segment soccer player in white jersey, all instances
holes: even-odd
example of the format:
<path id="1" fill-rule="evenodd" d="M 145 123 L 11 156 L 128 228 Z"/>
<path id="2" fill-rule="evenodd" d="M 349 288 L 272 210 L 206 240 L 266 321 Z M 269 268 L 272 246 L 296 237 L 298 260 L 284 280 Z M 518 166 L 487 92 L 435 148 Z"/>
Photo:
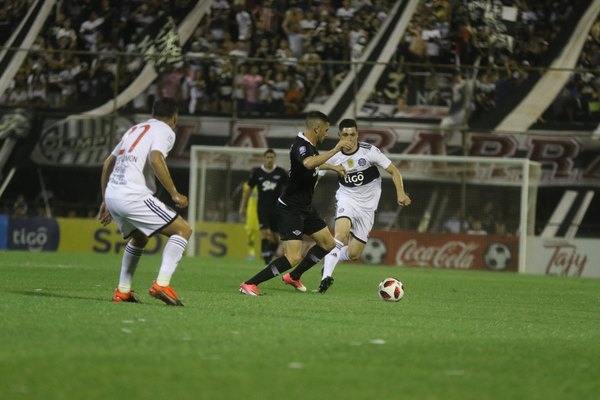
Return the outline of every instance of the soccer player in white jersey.
<path id="1" fill-rule="evenodd" d="M 339 177 L 339 188 L 336 193 L 335 247 L 324 259 L 324 264 L 321 282 L 317 292 L 324 293 L 332 285 L 334 280 L 332 276 L 335 267 L 339 261 L 358 260 L 361 256 L 374 223 L 374 217 L 381 194 L 381 179 L 378 166 L 391 174 L 396 191 L 397 201 L 398 206 L 406 206 L 410 204 L 411 200 L 404 190 L 402 177 L 397 167 L 392 164 L 391 160 L 376 147 L 370 144 L 358 141 L 358 133 L 356 121 L 352 119 L 343 119 L 339 125 L 339 137 L 350 141 L 354 144 L 350 151 L 343 150 L 334 155 L 327 163 L 334 165 L 342 165 L 346 172 L 346 177 Z"/>
<path id="2" fill-rule="evenodd" d="M 155 176 L 170 195 L 177 208 L 185 208 L 188 204 L 188 198 L 176 190 L 165 160 L 175 141 L 174 129 L 177 123 L 178 115 L 177 101 L 170 99 L 161 99 L 154 102 L 151 119 L 133 126 L 124 135 L 120 142 L 104 162 L 101 180 L 103 199 L 99 213 L 99 219 L 104 226 L 114 220 L 124 238 L 129 239 L 123 255 L 119 282 L 113 297 L 113 302 L 139 302 L 131 288 L 133 277 L 145 246 L 152 235 L 159 233 L 169 237 L 163 251 L 162 261 L 157 278 L 150 289 L 150 295 L 169 305 L 182 306 L 182 302 L 170 285 L 170 281 L 184 252 L 192 232 L 191 228 L 182 217 L 154 196 L 156 189 Z"/>

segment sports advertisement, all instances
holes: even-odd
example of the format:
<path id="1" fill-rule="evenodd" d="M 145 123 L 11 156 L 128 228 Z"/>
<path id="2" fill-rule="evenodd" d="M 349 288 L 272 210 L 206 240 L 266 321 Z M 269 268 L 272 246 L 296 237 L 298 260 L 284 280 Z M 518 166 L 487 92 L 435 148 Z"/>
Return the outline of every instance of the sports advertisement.
<path id="1" fill-rule="evenodd" d="M 548 238 L 536 237 L 529 237 L 527 243 L 528 252 L 525 272 L 540 275 L 570 276 L 577 277 L 600 277 L 600 266 L 594 261 L 600 259 L 600 251 L 598 245 L 598 240 L 583 239 Z"/>
<path id="2" fill-rule="evenodd" d="M 518 252 L 519 238 L 514 236 L 448 234 L 384 231 L 373 231 L 365 247 L 362 260 L 367 263 L 412 266 L 434 268 L 467 269 L 518 272 Z"/>

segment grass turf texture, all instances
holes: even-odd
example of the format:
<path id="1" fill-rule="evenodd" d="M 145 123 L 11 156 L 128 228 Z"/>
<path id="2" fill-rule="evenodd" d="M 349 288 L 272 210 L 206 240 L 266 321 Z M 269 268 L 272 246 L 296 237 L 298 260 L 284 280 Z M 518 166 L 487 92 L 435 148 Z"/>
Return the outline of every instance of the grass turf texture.
<path id="1" fill-rule="evenodd" d="M 118 276 L 120 256 L 114 255 L 3 252 L 0 260 L 1 286 L 0 373 L 0 399 L 149 399 L 153 398 L 212 399 L 595 399 L 600 397 L 600 280 L 465 271 L 341 265 L 336 269 L 336 282 L 324 296 L 310 291 L 319 284 L 318 265 L 302 279 L 310 292 L 300 294 L 277 278 L 261 285 L 262 298 L 239 295 L 237 285 L 263 267 L 258 263 L 219 259 L 184 259 L 172 282 L 186 307 L 167 307 L 147 294 L 160 260 L 156 255 L 143 257 L 133 284 L 144 304 L 114 303 L 110 301 Z M 402 279 L 407 293 L 401 303 L 385 303 L 377 297 L 377 284 L 388 275 Z"/>

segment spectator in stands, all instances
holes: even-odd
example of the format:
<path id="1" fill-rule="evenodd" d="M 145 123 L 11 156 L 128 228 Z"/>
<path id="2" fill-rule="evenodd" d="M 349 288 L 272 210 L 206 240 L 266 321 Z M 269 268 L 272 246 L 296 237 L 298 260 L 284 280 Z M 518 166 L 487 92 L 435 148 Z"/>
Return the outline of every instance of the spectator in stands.
<path id="1" fill-rule="evenodd" d="M 336 14 L 339 17 L 344 20 L 350 20 L 354 15 L 356 11 L 355 8 L 353 8 L 350 0 L 343 0 L 342 2 L 342 6 L 337 9 Z"/>
<path id="2" fill-rule="evenodd" d="M 303 109 L 304 91 L 304 87 L 301 81 L 298 80 L 293 77 L 288 75 L 287 79 L 288 81 L 289 87 L 284 96 L 284 102 L 286 114 L 291 115 L 297 115 Z"/>
<path id="3" fill-rule="evenodd" d="M 191 74 L 186 75 L 184 79 L 183 86 L 186 88 L 185 91 L 189 92 L 189 97 L 188 112 L 191 114 L 195 114 L 198 112 L 204 111 L 207 109 L 206 105 L 208 94 L 207 95 L 206 83 L 202 76 L 203 72 L 200 68 L 191 72 Z"/>
<path id="4" fill-rule="evenodd" d="M 443 224 L 442 227 L 443 232 L 452 233 L 458 233 L 467 231 L 469 227 L 468 222 L 463 219 L 462 228 L 461 230 L 461 225 L 460 212 L 457 208 Z"/>
<path id="5" fill-rule="evenodd" d="M 16 199 L 13 205 L 12 214 L 13 217 L 26 217 L 28 213 L 28 204 L 24 195 L 23 194 L 19 194 Z"/>
<path id="6" fill-rule="evenodd" d="M 285 112 L 285 108 L 284 97 L 290 86 L 289 82 L 286 78 L 284 72 L 280 71 L 275 73 L 273 80 L 270 80 L 269 82 L 271 89 L 271 101 L 272 113 L 275 115 L 283 115 Z"/>
<path id="7" fill-rule="evenodd" d="M 259 74 L 259 66 L 256 64 L 252 64 L 250 68 L 249 72 L 242 77 L 242 84 L 244 92 L 244 105 L 243 110 L 250 115 L 257 115 L 259 112 L 259 88 L 264 80 L 263 76 Z"/>
<path id="8" fill-rule="evenodd" d="M 282 14 L 278 10 L 274 8 L 272 0 L 264 0 L 262 6 L 255 7 L 252 14 L 254 19 L 256 28 L 264 33 L 269 38 L 276 36 L 279 31 L 282 18 Z"/>
<path id="9" fill-rule="evenodd" d="M 91 79 L 92 77 L 90 71 L 89 66 L 87 62 L 82 62 L 79 67 L 79 69 L 73 78 L 75 84 L 75 88 L 77 95 L 78 101 L 83 102 L 85 107 L 90 100 L 92 88 L 91 87 Z"/>
<path id="10" fill-rule="evenodd" d="M 162 98 L 169 98 L 174 99 L 179 102 L 183 101 L 181 84 L 182 85 L 185 74 L 183 70 L 183 63 L 179 63 L 173 65 L 167 66 L 164 71 L 160 74 L 158 86 L 159 92 L 159 96 Z"/>
<path id="11" fill-rule="evenodd" d="M 236 24 L 237 22 L 238 36 L 238 41 L 246 41 L 250 40 L 252 31 L 252 20 L 251 16 L 244 8 L 241 4 L 234 5 Z"/>
<path id="12" fill-rule="evenodd" d="M 99 34 L 101 30 L 102 25 L 105 21 L 103 17 L 99 17 L 96 11 L 92 10 L 89 15 L 88 19 L 85 20 L 81 25 L 79 31 L 82 36 L 86 49 L 90 51 L 96 51 L 100 40 Z"/>
<path id="13" fill-rule="evenodd" d="M 99 60 L 96 67 L 92 68 L 91 75 L 91 95 L 97 105 L 103 104 L 113 98 L 115 94 L 114 84 L 115 78 L 114 74 L 110 70 L 104 60 Z"/>
<path id="14" fill-rule="evenodd" d="M 251 56 L 258 58 L 271 58 L 273 57 L 273 53 L 271 43 L 268 38 L 262 38 L 259 43 L 258 47 L 254 50 L 254 52 Z"/>
<path id="15" fill-rule="evenodd" d="M 220 71 L 216 71 L 218 76 L 217 79 L 219 91 L 218 101 L 219 103 L 218 110 L 224 113 L 230 113 L 232 110 L 233 79 L 233 74 L 232 65 L 230 62 L 225 62 L 221 67 Z"/>
<path id="16" fill-rule="evenodd" d="M 467 229 L 466 233 L 470 235 L 487 235 L 488 233 L 487 231 L 482 228 L 482 224 L 480 219 L 478 218 L 473 218 L 469 229 Z"/>

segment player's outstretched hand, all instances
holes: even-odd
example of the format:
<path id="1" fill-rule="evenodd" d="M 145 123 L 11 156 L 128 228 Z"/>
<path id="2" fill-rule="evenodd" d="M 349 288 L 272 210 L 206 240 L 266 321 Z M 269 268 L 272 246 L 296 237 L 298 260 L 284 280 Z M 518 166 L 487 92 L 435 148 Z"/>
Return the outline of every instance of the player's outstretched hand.
<path id="1" fill-rule="evenodd" d="M 340 139 L 340 140 L 336 146 L 337 151 L 344 150 L 344 151 L 348 151 L 352 150 L 353 144 L 353 142 L 347 139 Z"/>
<path id="2" fill-rule="evenodd" d="M 104 202 L 102 202 L 98 214 L 98 218 L 102 225 L 105 226 L 109 224 L 112 220 L 112 217 L 110 213 L 106 207 Z"/>
<path id="3" fill-rule="evenodd" d="M 176 206 L 176 207 L 180 208 L 184 208 L 188 206 L 188 197 L 179 193 L 175 193 L 177 194 L 172 195 L 172 199 Z"/>
<path id="4" fill-rule="evenodd" d="M 332 165 L 331 168 L 333 170 L 341 177 L 345 177 L 347 174 L 346 170 L 344 169 L 343 165 Z"/>
<path id="5" fill-rule="evenodd" d="M 407 206 L 411 204 L 411 200 L 409 196 L 405 193 L 399 195 L 397 201 L 398 205 L 403 206 Z"/>

